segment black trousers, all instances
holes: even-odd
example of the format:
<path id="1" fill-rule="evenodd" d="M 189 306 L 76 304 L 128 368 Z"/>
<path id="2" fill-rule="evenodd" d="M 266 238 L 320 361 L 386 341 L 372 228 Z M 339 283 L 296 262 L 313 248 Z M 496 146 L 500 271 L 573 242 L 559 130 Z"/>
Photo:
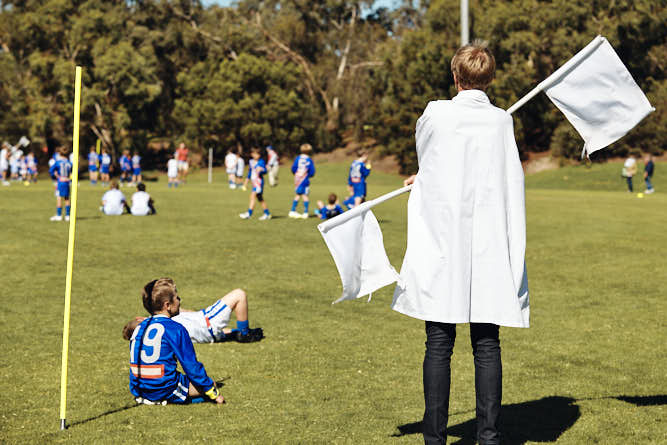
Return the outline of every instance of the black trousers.
<path id="1" fill-rule="evenodd" d="M 450 363 L 456 336 L 456 324 L 431 322 L 426 321 L 427 342 L 423 368 L 423 377 L 425 404 L 425 410 L 423 422 L 424 439 L 426 444 L 446 444 L 451 372 Z M 502 375 L 501 354 L 499 338 L 499 326 L 492 324 L 470 323 L 470 332 L 474 358 L 475 372 L 477 439 L 480 445 L 495 445 L 500 443 L 498 428 L 498 420 L 500 411 L 502 390 Z"/>

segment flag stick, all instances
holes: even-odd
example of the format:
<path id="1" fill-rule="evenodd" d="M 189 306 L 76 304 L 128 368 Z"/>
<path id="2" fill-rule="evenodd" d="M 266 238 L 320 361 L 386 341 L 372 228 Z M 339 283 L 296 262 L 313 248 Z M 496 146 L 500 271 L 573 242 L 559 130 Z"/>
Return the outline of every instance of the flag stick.
<path id="1" fill-rule="evenodd" d="M 71 216 L 69 226 L 69 235 L 67 261 L 65 300 L 62 351 L 61 388 L 60 411 L 60 430 L 66 429 L 66 406 L 67 384 L 68 356 L 71 292 L 75 233 L 75 228 L 77 209 L 78 163 L 79 159 L 79 130 L 80 108 L 81 82 L 81 67 L 77 66 L 75 72 L 74 126 L 73 131 L 73 153 L 74 157 L 72 171 L 71 198 Z"/>
<path id="2" fill-rule="evenodd" d="M 213 149 L 209 147 L 208 171 L 208 182 L 209 184 L 212 183 L 212 169 L 213 153 Z"/>

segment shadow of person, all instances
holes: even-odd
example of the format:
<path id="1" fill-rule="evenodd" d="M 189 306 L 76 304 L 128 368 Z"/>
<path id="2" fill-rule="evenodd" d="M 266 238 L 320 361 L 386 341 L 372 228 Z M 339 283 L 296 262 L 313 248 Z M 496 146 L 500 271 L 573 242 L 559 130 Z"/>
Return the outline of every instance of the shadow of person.
<path id="1" fill-rule="evenodd" d="M 558 396 L 551 396 L 540 399 L 502 406 L 501 410 L 499 427 L 501 434 L 501 440 L 504 445 L 520 445 L 530 442 L 554 442 L 577 421 L 581 415 L 579 406 L 574 398 Z M 447 429 L 448 436 L 460 438 L 454 443 L 458 445 L 474 445 L 476 441 L 476 419 L 472 419 L 452 426 Z M 422 421 L 397 426 L 399 433 L 392 436 L 397 437 L 410 434 L 421 434 L 423 430 Z"/>

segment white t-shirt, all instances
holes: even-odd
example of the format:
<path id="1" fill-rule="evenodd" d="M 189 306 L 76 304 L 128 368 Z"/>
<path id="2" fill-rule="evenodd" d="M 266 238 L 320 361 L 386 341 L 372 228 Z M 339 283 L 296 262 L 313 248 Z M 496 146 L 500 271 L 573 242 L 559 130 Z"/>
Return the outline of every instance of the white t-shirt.
<path id="1" fill-rule="evenodd" d="M 132 203 L 131 210 L 132 215 L 139 216 L 147 216 L 150 212 L 149 204 L 150 196 L 147 192 L 143 191 L 138 191 L 133 194 L 131 199 Z"/>
<path id="2" fill-rule="evenodd" d="M 4 148 L 0 150 L 0 170 L 6 170 L 8 167 L 8 162 L 7 158 L 8 150 Z"/>
<path id="3" fill-rule="evenodd" d="M 629 168 L 630 168 L 636 164 L 636 160 L 633 158 L 629 158 L 625 160 L 624 167 Z"/>
<path id="4" fill-rule="evenodd" d="M 237 160 L 236 169 L 236 176 L 241 177 L 243 176 L 245 165 L 244 159 L 243 158 L 239 156 Z"/>
<path id="5" fill-rule="evenodd" d="M 237 159 L 237 155 L 233 153 L 228 153 L 225 158 L 225 162 L 226 170 L 228 174 L 235 174 L 236 170 Z"/>
<path id="6" fill-rule="evenodd" d="M 168 161 L 167 166 L 168 173 L 168 177 L 173 178 L 177 177 L 178 175 L 178 161 L 174 158 L 173 158 Z"/>
<path id="7" fill-rule="evenodd" d="M 105 214 L 110 215 L 122 215 L 124 207 L 123 204 L 125 202 L 125 198 L 122 192 L 116 189 L 111 189 L 104 194 L 102 198 L 103 204 L 103 210 Z"/>

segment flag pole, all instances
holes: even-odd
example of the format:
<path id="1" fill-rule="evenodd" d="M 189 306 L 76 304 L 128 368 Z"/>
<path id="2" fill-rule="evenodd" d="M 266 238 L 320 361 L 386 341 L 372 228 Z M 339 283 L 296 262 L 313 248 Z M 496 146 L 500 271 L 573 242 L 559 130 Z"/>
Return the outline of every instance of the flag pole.
<path id="1" fill-rule="evenodd" d="M 212 183 L 212 169 L 213 153 L 213 149 L 209 147 L 208 171 L 208 182 L 209 184 Z"/>
<path id="2" fill-rule="evenodd" d="M 74 122 L 73 135 L 73 157 L 71 197 L 71 216 L 69 224 L 69 235 L 67 261 L 65 300 L 63 332 L 62 351 L 61 387 L 60 410 L 60 429 L 64 431 L 67 427 L 66 420 L 67 380 L 70 313 L 72 273 L 73 269 L 73 261 L 77 207 L 79 144 L 80 107 L 81 85 L 81 67 L 76 65 L 75 74 Z"/>

